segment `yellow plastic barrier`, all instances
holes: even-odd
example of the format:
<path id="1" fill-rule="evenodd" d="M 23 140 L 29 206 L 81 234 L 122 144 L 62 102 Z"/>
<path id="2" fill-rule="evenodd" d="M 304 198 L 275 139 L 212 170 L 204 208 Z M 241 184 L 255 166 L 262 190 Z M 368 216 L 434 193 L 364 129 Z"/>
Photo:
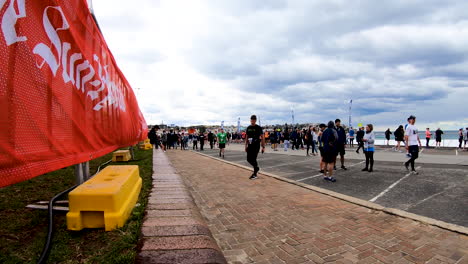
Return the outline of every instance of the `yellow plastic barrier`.
<path id="1" fill-rule="evenodd" d="M 129 150 L 119 150 L 114 152 L 113 153 L 112 162 L 129 161 L 131 159 L 131 155 Z"/>
<path id="2" fill-rule="evenodd" d="M 69 230 L 80 230 L 84 228 L 100 228 L 105 227 L 106 232 L 124 225 L 131 212 L 135 205 L 142 186 L 142 180 L 139 175 L 139 170 L 137 165 L 114 165 L 107 167 L 95 176 L 78 187 L 69 194 L 69 211 L 67 214 L 67 226 Z"/>
<path id="3" fill-rule="evenodd" d="M 152 144 L 148 143 L 143 143 L 145 144 L 140 144 L 139 147 L 140 149 L 145 150 L 152 149 Z"/>

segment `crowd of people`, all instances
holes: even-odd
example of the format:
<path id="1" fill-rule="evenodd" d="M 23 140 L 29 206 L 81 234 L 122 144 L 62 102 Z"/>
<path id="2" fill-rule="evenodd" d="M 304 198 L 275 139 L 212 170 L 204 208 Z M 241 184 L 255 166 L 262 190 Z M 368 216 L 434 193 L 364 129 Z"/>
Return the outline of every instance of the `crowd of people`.
<path id="1" fill-rule="evenodd" d="M 253 166 L 253 173 L 249 179 L 256 179 L 259 168 L 256 159 L 261 147 L 263 152 L 269 142 L 274 152 L 281 148 L 285 151 L 306 150 L 306 156 L 320 156 L 320 171 L 326 181 L 336 182 L 332 172 L 337 169 L 336 164 L 339 155 L 340 169 L 347 170 L 345 165 L 346 145 L 353 147 L 355 139 L 357 147 L 356 151 L 359 155 L 361 148 L 365 156 L 365 166 L 361 171 L 373 172 L 374 168 L 375 136 L 373 124 L 368 124 L 355 130 L 351 126 L 347 132 L 342 125 L 340 119 L 316 126 L 311 126 L 302 129 L 285 126 L 264 131 L 256 122 L 256 115 L 251 115 L 251 125 L 243 131 L 237 132 L 227 132 L 222 128 L 218 130 L 192 133 L 171 130 L 158 132 L 159 127 L 154 126 L 147 135 L 151 143 L 157 148 L 161 147 L 164 151 L 172 149 L 188 150 L 191 143 L 193 150 L 204 151 L 205 144 L 209 144 L 210 149 L 219 148 L 219 156 L 224 158 L 226 144 L 234 143 L 245 144 L 245 150 L 247 154 L 247 161 Z M 406 150 L 406 154 L 409 159 L 403 166 L 410 172 L 415 174 L 419 173 L 415 169 L 415 161 L 418 157 L 421 145 L 418 130 L 415 125 L 416 117 L 411 116 L 407 119 L 408 123 L 405 126 L 401 125 L 392 133 L 390 129 L 384 132 L 387 145 L 389 145 L 391 136 L 393 133 L 396 144 L 392 149 L 401 152 L 402 144 Z M 459 149 L 464 141 L 464 149 L 468 140 L 468 128 L 459 130 Z M 440 143 L 444 132 L 439 128 L 435 132 L 436 147 L 440 147 Z M 426 147 L 429 147 L 430 141 L 433 135 L 429 128 L 426 128 Z"/>

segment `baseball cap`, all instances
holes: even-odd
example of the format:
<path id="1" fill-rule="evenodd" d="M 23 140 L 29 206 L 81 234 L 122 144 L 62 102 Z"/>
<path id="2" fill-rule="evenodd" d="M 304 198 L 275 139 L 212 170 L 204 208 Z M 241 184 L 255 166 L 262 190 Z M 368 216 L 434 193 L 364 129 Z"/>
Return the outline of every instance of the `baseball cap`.
<path id="1" fill-rule="evenodd" d="M 408 120 L 414 120 L 417 118 L 413 115 L 410 115 L 408 118 Z"/>
<path id="2" fill-rule="evenodd" d="M 249 118 L 252 120 L 256 120 L 257 119 L 256 115 L 253 115 Z"/>

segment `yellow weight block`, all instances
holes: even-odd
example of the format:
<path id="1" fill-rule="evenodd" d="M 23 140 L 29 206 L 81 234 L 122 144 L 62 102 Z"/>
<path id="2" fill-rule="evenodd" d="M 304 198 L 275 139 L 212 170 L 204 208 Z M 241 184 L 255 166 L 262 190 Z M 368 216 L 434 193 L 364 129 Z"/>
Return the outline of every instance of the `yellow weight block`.
<path id="1" fill-rule="evenodd" d="M 150 139 L 145 139 L 144 141 L 145 145 L 147 142 L 149 144 L 150 143 Z"/>
<path id="2" fill-rule="evenodd" d="M 131 155 L 129 150 L 119 150 L 114 152 L 113 153 L 112 162 L 129 161 L 131 159 Z"/>
<path id="3" fill-rule="evenodd" d="M 69 193 L 69 211 L 66 216 L 67 220 L 67 228 L 70 230 L 80 230 L 84 228 L 104 228 L 108 231 L 121 227 L 124 225 L 136 203 L 142 186 L 142 180 L 139 175 L 139 170 L 137 165 L 113 165 L 105 168 L 95 176 L 84 183 Z"/>
<path id="4" fill-rule="evenodd" d="M 152 144 L 148 143 L 143 143 L 145 144 L 139 145 L 139 148 L 145 150 L 152 149 Z"/>

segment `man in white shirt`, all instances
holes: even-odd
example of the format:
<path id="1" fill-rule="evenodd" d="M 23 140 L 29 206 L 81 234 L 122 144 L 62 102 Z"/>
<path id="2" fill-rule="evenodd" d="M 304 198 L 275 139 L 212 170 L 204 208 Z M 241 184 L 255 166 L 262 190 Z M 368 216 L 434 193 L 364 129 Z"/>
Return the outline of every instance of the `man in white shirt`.
<path id="1" fill-rule="evenodd" d="M 411 164 L 411 169 L 414 174 L 418 174 L 415 169 L 415 161 L 418 157 L 419 153 L 419 147 L 421 147 L 421 144 L 417 129 L 415 125 L 414 125 L 416 121 L 416 117 L 412 115 L 408 118 L 409 125 L 406 128 L 404 137 L 406 144 L 406 148 L 409 153 L 411 156 L 410 160 L 404 163 L 405 168 L 409 171 L 409 164 Z"/>

